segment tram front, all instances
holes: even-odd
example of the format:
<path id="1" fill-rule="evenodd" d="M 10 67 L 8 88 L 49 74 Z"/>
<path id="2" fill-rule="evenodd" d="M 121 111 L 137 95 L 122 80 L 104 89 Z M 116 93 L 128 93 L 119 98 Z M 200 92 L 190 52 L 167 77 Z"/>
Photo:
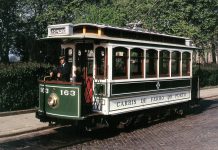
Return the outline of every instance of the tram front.
<path id="1" fill-rule="evenodd" d="M 64 37 L 59 37 L 59 35 L 52 35 L 56 38 L 48 38 L 42 42 L 46 45 L 44 51 L 48 56 L 48 61 L 52 66 L 53 70 L 57 71 L 53 77 L 49 76 L 50 69 L 47 73 L 48 76 L 44 77 L 44 79 L 39 81 L 39 107 L 36 113 L 36 117 L 40 119 L 43 122 L 67 122 L 75 120 L 83 120 L 87 115 L 91 113 L 92 108 L 93 88 L 93 44 L 84 40 L 73 39 Z M 52 65 L 58 66 L 56 63 L 59 56 L 64 56 L 66 62 L 70 68 L 69 75 L 70 78 L 69 81 L 59 79 L 61 75 L 57 76 L 59 68 Z M 60 31 L 53 31 L 51 27 L 49 34 L 56 34 L 63 33 Z M 61 28 L 57 28 L 57 30 L 62 30 Z"/>

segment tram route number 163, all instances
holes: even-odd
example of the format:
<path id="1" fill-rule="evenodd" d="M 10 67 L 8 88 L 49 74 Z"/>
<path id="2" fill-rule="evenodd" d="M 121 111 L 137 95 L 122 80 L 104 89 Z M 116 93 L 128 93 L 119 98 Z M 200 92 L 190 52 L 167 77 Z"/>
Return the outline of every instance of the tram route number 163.
<path id="1" fill-rule="evenodd" d="M 76 91 L 72 90 L 61 89 L 60 91 L 60 95 L 63 96 L 75 96 L 76 95 Z M 49 93 L 49 89 L 47 88 L 46 87 L 44 91 L 44 88 L 40 88 L 40 92 L 43 93 L 49 94 L 47 93 Z"/>
<path id="2" fill-rule="evenodd" d="M 75 96 L 76 94 L 77 93 L 73 90 L 60 90 L 60 95 L 69 96 Z"/>

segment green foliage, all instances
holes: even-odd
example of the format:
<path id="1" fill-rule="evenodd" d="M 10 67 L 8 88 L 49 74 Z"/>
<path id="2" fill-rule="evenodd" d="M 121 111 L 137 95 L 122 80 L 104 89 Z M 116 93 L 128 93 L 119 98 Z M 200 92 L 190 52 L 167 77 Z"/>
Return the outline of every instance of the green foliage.
<path id="1" fill-rule="evenodd" d="M 122 27 L 129 23 L 141 21 L 143 27 L 151 31 L 155 31 L 189 37 L 194 40 L 197 46 L 205 50 L 212 49 L 213 55 L 215 55 L 215 48 L 217 47 L 218 35 L 218 30 L 217 26 L 218 22 L 218 0 L 200 0 L 196 1 L 184 0 L 159 1 L 155 0 L 77 0 L 48 0 L 44 1 L 26 0 L 10 0 L 6 1 L 0 0 L 1 4 L 0 9 L 0 18 L 3 22 L 0 22 L 0 47 L 0 53 L 4 53 L 6 55 L 10 45 L 14 45 L 18 48 L 24 50 L 27 55 L 30 54 L 30 59 L 36 59 L 37 57 L 31 56 L 36 54 L 34 47 L 35 40 L 41 37 L 45 37 L 47 33 L 47 25 L 51 24 L 68 23 L 81 23 L 85 22 L 92 23 L 99 23 Z"/>
<path id="2" fill-rule="evenodd" d="M 198 77 L 199 75 L 200 83 L 200 87 L 211 86 L 213 86 L 218 85 L 218 65 L 214 64 L 214 65 L 209 64 L 211 65 L 201 65 L 200 67 L 197 65 L 193 66 L 193 77 Z"/>
<path id="3" fill-rule="evenodd" d="M 16 64 L 6 65 L 0 64 L 0 82 L 1 80 L 0 89 L 0 112 L 3 111 L 9 111 L 21 109 L 32 108 L 37 106 L 38 102 L 38 79 L 42 76 L 43 76 L 45 71 L 48 67 L 46 65 L 42 65 L 35 63 L 20 63 Z"/>

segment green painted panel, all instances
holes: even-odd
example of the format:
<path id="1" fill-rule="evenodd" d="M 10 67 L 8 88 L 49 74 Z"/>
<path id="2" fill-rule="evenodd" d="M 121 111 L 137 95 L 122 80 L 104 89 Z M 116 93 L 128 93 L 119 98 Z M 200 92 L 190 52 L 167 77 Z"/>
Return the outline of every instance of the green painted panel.
<path id="1" fill-rule="evenodd" d="M 53 84 L 45 84 L 40 84 L 39 87 L 40 102 L 39 103 L 40 110 L 44 111 L 44 104 L 45 106 L 45 110 L 48 115 L 55 116 L 61 118 L 69 118 L 67 119 L 74 118 L 80 118 L 81 116 L 81 87 L 76 85 L 65 85 L 59 84 L 61 85 Z M 45 86 L 45 91 L 44 89 Z M 45 98 L 45 103 L 44 101 Z"/>
<path id="2" fill-rule="evenodd" d="M 155 91 L 167 89 L 171 89 L 175 88 L 191 86 L 191 80 L 189 79 L 182 79 L 178 80 L 166 80 L 160 81 L 162 80 L 148 81 L 133 82 L 117 83 L 112 83 L 111 87 L 111 93 L 112 95 L 117 94 L 130 94 L 134 92 L 140 92 Z M 159 83 L 159 88 L 157 88 L 157 84 Z"/>

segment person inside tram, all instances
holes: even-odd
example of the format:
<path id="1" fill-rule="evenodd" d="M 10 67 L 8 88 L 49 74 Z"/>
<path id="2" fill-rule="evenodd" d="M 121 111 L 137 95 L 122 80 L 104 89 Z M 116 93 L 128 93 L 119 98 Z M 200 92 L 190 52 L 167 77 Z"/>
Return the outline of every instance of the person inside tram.
<path id="1" fill-rule="evenodd" d="M 59 58 L 59 62 L 60 64 L 57 68 L 50 72 L 50 77 L 52 78 L 56 77 L 54 78 L 57 78 L 57 80 L 69 82 L 70 80 L 70 72 L 71 70 L 69 65 L 66 61 L 64 56 L 62 56 Z"/>

